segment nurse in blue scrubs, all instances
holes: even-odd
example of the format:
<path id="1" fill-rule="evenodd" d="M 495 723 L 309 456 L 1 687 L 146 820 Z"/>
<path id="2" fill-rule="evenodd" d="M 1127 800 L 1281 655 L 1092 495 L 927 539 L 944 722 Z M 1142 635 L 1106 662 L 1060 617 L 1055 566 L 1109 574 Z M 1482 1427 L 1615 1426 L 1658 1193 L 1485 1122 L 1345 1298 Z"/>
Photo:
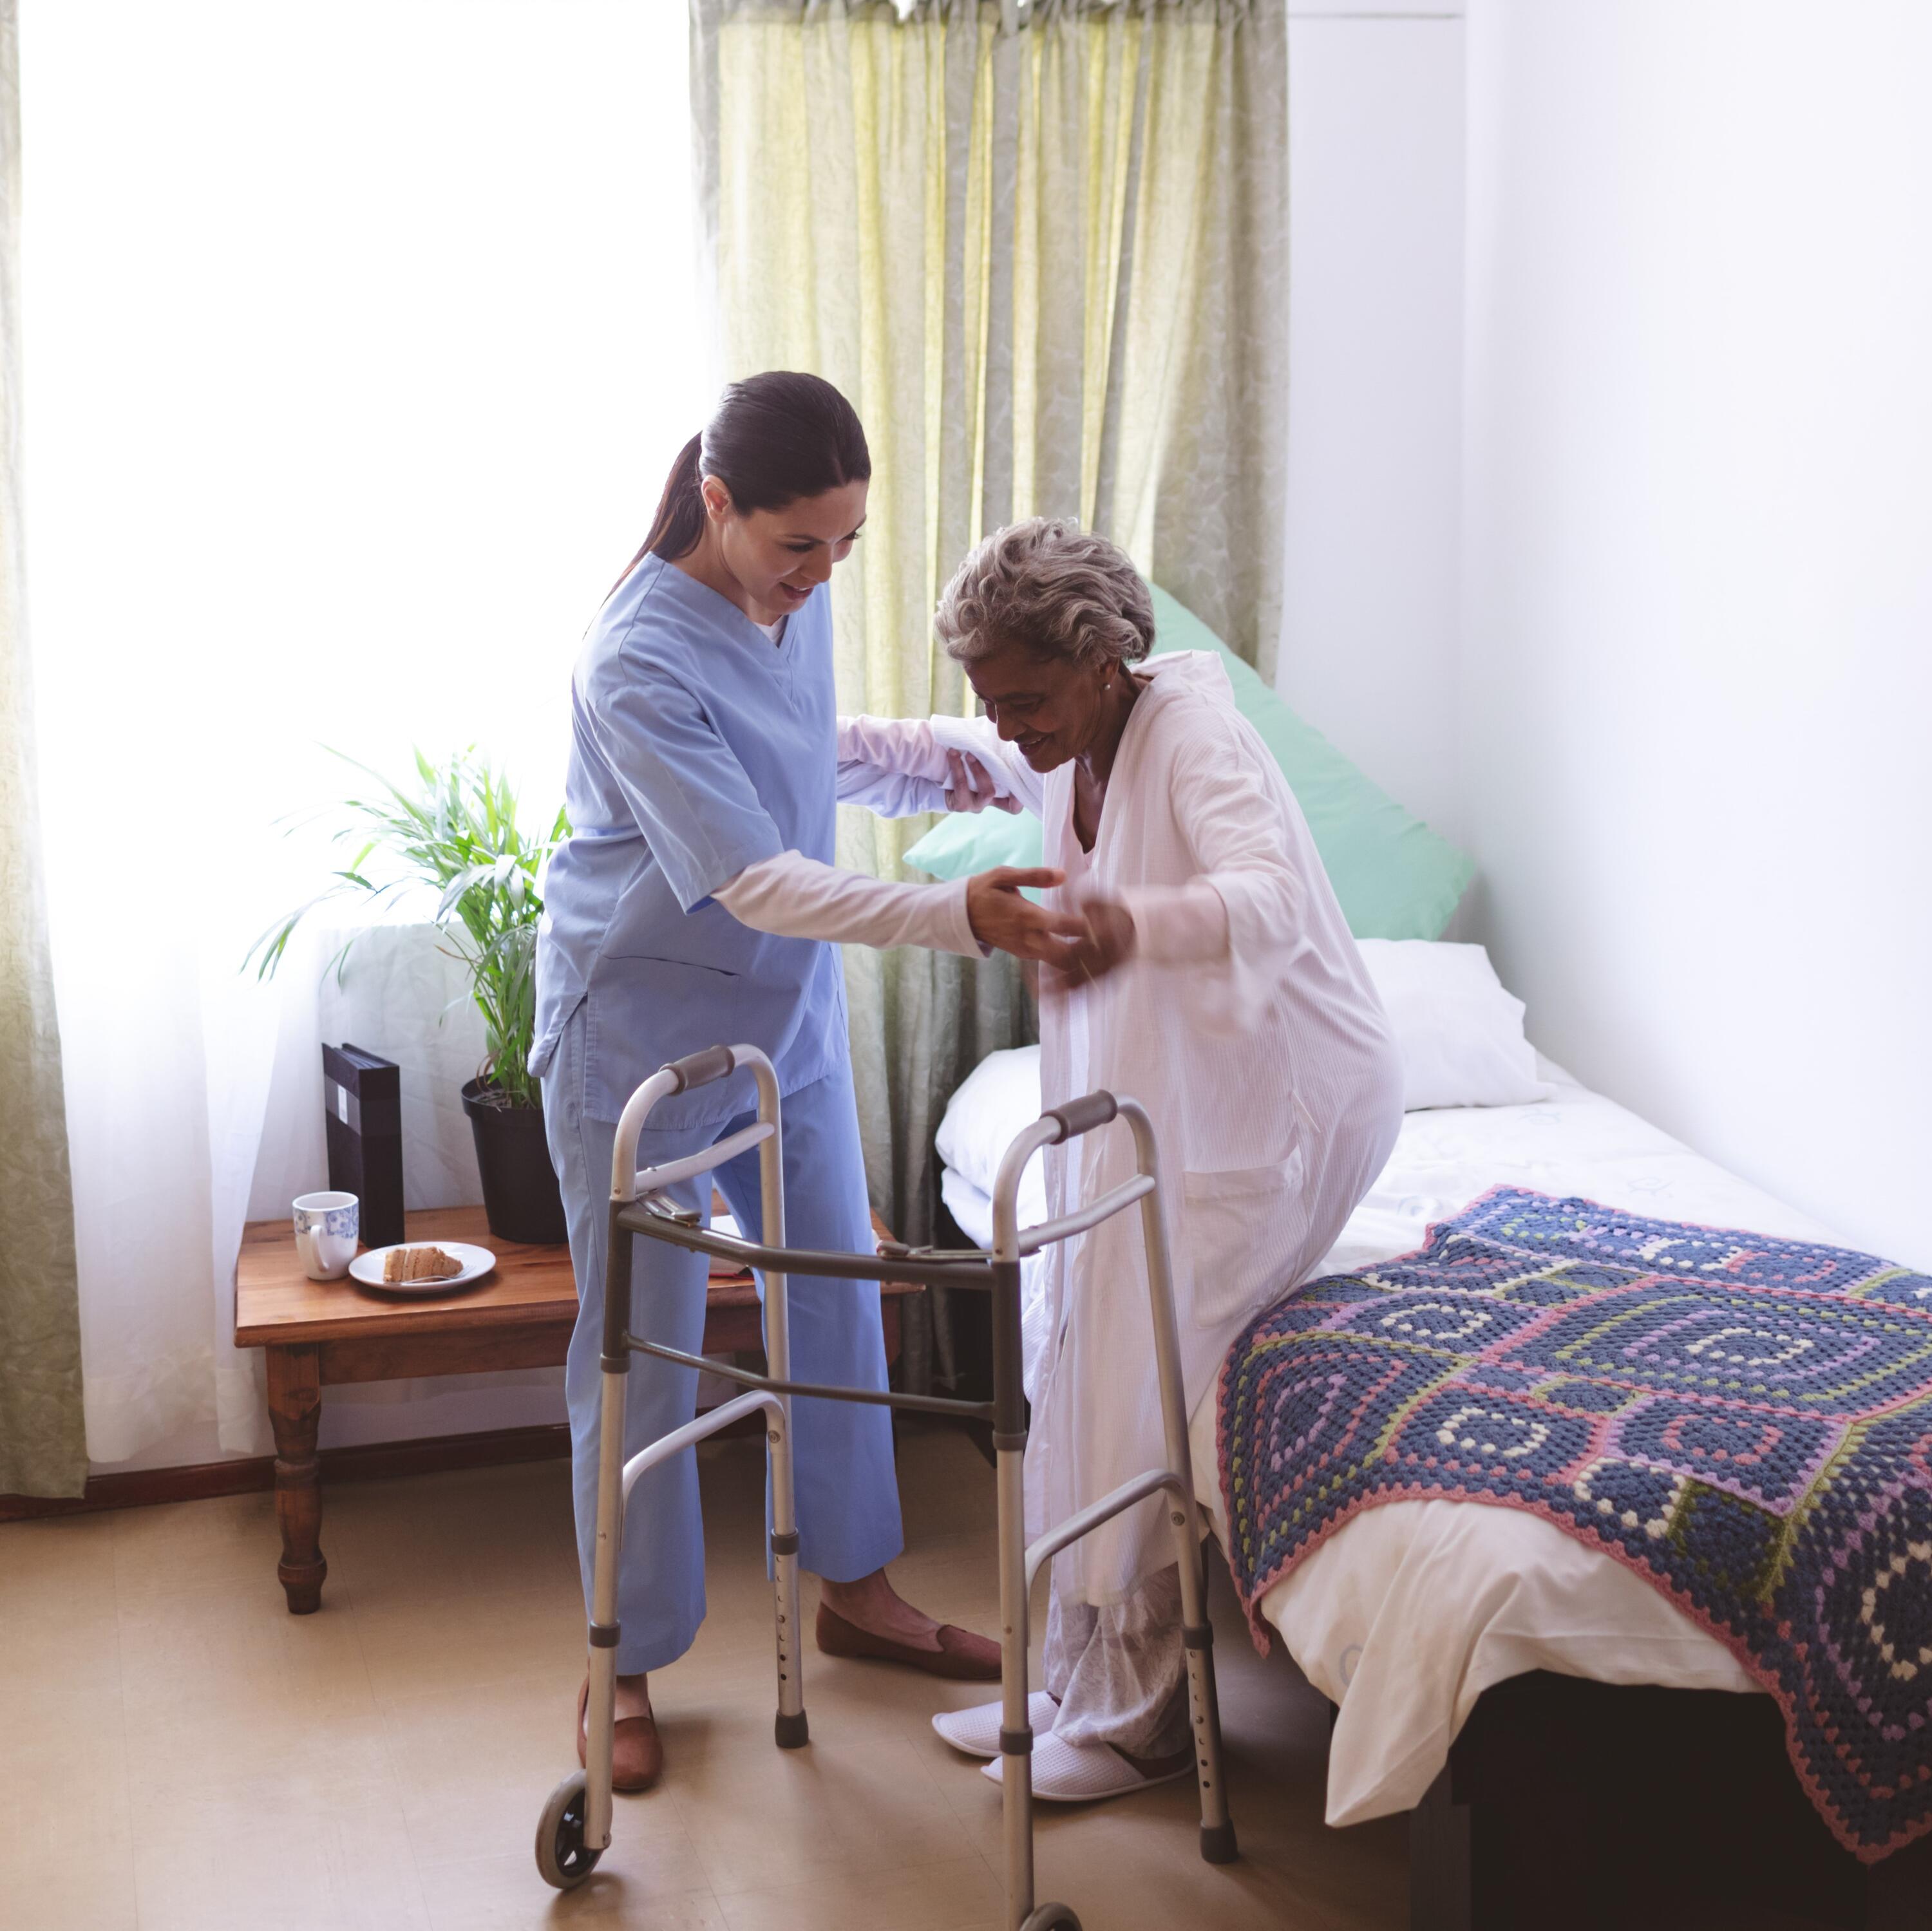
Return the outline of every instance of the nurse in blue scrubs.
<path id="1" fill-rule="evenodd" d="M 1039 874 L 992 874 L 962 887 L 888 884 L 832 868 L 838 768 L 828 577 L 860 535 L 871 467 L 862 427 L 843 396 L 814 376 L 773 372 L 732 386 L 708 427 L 679 457 L 646 542 L 594 622 L 574 673 L 568 808 L 574 832 L 550 862 L 537 959 L 538 1009 L 532 1071 L 542 1077 L 548 1141 L 565 1201 L 580 1308 L 567 1364 L 580 1549 L 587 1600 L 593 1531 L 606 1209 L 615 1123 L 632 1091 L 665 1061 L 720 1042 L 754 1043 L 771 1057 L 782 1090 L 788 1239 L 804 1248 L 871 1251 L 869 1211 L 849 1060 L 839 938 L 1056 958 L 1055 920 L 1018 895 Z M 877 1406 L 800 1401 L 795 1417 L 801 1565 L 822 1579 L 819 1646 L 976 1681 L 998 1678 L 997 1645 L 927 1617 L 897 1597 L 884 1572 L 902 1546 L 890 1412 Z M 639 1482 L 626 1519 L 620 1599 L 617 1787 L 646 1788 L 662 1766 L 646 1679 L 691 1646 L 706 1610 L 696 1460 L 688 1454 Z M 800 1380 L 883 1390 L 887 1380 L 876 1287 L 802 1278 L 790 1288 L 792 1372 Z M 706 1262 L 662 1243 L 638 1242 L 634 1282 L 639 1330 L 685 1351 L 701 1350 Z M 738 1130 L 754 1111 L 747 1074 L 660 1102 L 646 1129 L 640 1165 L 669 1162 Z M 632 1450 L 691 1419 L 695 1375 L 641 1356 L 628 1378 L 627 1444 Z M 758 1154 L 751 1151 L 714 1176 L 741 1229 L 760 1237 Z M 710 1178 L 687 1183 L 688 1206 L 708 1209 Z"/>

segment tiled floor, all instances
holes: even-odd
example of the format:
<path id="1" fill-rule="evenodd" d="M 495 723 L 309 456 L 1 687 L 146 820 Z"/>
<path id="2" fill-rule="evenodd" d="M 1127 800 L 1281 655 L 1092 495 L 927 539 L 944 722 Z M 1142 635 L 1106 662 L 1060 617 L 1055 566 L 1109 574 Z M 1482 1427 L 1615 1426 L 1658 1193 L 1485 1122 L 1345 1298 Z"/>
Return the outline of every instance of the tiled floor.
<path id="1" fill-rule="evenodd" d="M 806 1657 L 813 1746 L 798 1753 L 775 1750 L 758 1444 L 732 1441 L 706 1451 L 711 1615 L 692 1654 L 652 1681 L 670 1768 L 657 1792 L 620 1801 L 613 1846 L 583 1890 L 560 1897 L 536 1874 L 530 1847 L 543 1798 L 574 1762 L 570 1726 L 584 1651 L 566 1470 L 556 1463 L 333 1489 L 322 1537 L 331 1570 L 319 1615 L 290 1618 L 273 1573 L 278 1540 L 266 1495 L 0 1527 L 0 1926 L 20 1931 L 500 1931 L 575 1924 L 670 1931 L 989 1931 L 1001 1921 L 998 1792 L 932 1735 L 930 1713 L 988 1693 L 880 1666 Z M 1040 1821 L 1040 1894 L 1072 1903 L 1090 1931 L 1396 1927 L 1406 1924 L 1405 1829 L 1398 1821 L 1334 1834 L 1320 1824 L 1326 1711 L 1288 1666 L 1262 1666 L 1230 1619 L 1218 1653 L 1242 1861 L 1218 1870 L 1198 1860 L 1190 1785 Z M 990 1630 L 994 1621 L 991 1474 L 964 1436 L 933 1431 L 902 1438 L 908 1552 L 894 1572 L 905 1593 L 942 1618 Z"/>

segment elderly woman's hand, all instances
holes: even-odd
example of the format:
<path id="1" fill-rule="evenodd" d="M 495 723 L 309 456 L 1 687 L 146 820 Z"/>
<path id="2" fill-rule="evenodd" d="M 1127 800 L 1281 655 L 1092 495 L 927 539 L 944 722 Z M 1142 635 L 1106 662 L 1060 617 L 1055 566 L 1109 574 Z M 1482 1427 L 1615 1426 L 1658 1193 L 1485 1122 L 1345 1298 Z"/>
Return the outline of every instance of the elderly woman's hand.
<path id="1" fill-rule="evenodd" d="M 1060 990 L 1068 990 L 1100 979 L 1133 956 L 1138 936 L 1132 914 L 1124 904 L 1096 897 L 1084 901 L 1079 908 L 1078 930 L 1055 965 Z"/>
<path id="2" fill-rule="evenodd" d="M 1087 931 L 1086 921 L 1080 916 L 1053 912 L 1022 897 L 1022 888 L 1047 889 L 1061 884 L 1064 874 L 1054 869 L 1000 867 L 972 877 L 967 884 L 967 913 L 974 936 L 980 942 L 1022 958 L 1060 967 L 1069 956 L 1073 940 Z"/>
<path id="3" fill-rule="evenodd" d="M 976 813 L 990 806 L 1008 813 L 1016 813 L 1022 808 L 1017 796 L 998 794 L 993 776 L 981 760 L 969 753 L 950 749 L 946 753 L 947 777 L 945 793 L 946 809 L 953 813 Z"/>

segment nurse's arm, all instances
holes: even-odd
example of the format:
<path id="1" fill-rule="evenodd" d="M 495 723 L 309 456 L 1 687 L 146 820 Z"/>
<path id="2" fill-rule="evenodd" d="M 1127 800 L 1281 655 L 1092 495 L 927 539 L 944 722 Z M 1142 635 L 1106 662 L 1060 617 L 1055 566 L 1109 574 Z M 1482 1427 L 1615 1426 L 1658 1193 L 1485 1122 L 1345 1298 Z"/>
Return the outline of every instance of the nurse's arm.
<path id="1" fill-rule="evenodd" d="M 746 868 L 712 895 L 740 923 L 776 934 L 889 948 L 910 944 L 980 958 L 996 946 L 1022 957 L 1057 958 L 1080 921 L 1044 910 L 1019 896 L 1020 886 L 1048 887 L 1061 881 L 1058 872 L 1002 869 L 971 878 L 929 885 L 882 880 L 788 852 Z M 977 934 L 970 906 L 977 904 L 984 933 Z"/>
<path id="2" fill-rule="evenodd" d="M 789 850 L 745 868 L 714 892 L 715 898 L 742 924 L 774 934 L 867 945 L 880 949 L 913 945 L 974 957 L 985 955 L 968 922 L 966 880 L 928 885 L 892 882 L 830 865 Z"/>
<path id="3" fill-rule="evenodd" d="M 1011 812 L 1036 803 L 1016 780 L 996 734 L 984 720 L 944 718 L 898 719 L 856 715 L 838 720 L 838 796 L 841 802 L 862 805 L 887 817 L 937 811 L 977 811 L 988 806 Z"/>
<path id="4" fill-rule="evenodd" d="M 838 792 L 839 802 L 862 806 L 883 817 L 898 817 L 947 810 L 945 757 L 925 720 L 841 716 L 837 723 Z"/>

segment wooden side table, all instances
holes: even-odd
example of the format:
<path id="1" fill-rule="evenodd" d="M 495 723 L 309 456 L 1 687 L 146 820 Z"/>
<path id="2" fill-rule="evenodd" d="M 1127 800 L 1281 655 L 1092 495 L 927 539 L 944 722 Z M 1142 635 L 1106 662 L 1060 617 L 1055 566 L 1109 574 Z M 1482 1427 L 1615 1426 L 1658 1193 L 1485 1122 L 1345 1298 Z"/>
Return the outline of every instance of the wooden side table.
<path id="1" fill-rule="evenodd" d="M 237 1267 L 236 1346 L 265 1349 L 270 1417 L 275 1443 L 275 1497 L 284 1549 L 278 1571 L 292 1615 L 316 1610 L 328 1567 L 320 1546 L 322 1507 L 316 1445 L 325 1385 L 562 1365 L 578 1307 L 568 1247 L 516 1246 L 490 1235 L 480 1206 L 417 1212 L 406 1217 L 410 1240 L 482 1242 L 497 1254 L 497 1267 L 476 1285 L 443 1300 L 401 1300 L 367 1291 L 351 1279 L 317 1283 L 303 1275 L 289 1220 L 253 1223 L 245 1228 Z M 710 1283 L 702 1351 L 718 1354 L 762 1346 L 762 1330 L 756 1288 L 748 1276 Z M 883 1289 L 881 1311 L 888 1363 L 897 1360 L 900 1344 L 899 1297 L 920 1289 L 890 1284 Z M 875 1234 L 890 1237 L 874 1213 Z"/>

